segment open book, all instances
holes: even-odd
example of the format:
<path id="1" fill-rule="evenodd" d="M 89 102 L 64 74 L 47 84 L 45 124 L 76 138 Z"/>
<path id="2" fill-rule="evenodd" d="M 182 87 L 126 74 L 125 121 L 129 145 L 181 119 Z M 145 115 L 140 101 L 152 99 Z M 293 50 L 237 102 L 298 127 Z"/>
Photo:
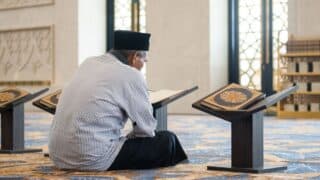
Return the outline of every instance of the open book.
<path id="1" fill-rule="evenodd" d="M 58 101 L 62 91 L 60 90 L 58 90 L 54 92 L 49 94 L 50 95 L 44 96 L 44 97 L 40 99 L 40 103 L 51 108 L 56 108 L 56 107 L 58 103 Z"/>
<path id="2" fill-rule="evenodd" d="M 198 86 L 194 86 L 192 87 L 187 89 L 181 90 L 173 90 L 165 89 L 154 91 L 149 91 L 149 99 L 154 108 L 156 108 L 164 106 L 186 95 L 198 89 Z"/>
<path id="3" fill-rule="evenodd" d="M 182 92 L 184 90 L 176 90 L 162 89 L 164 90 L 153 91 L 149 91 L 149 99 L 152 105 L 153 104 L 158 103 L 166 99 L 176 95 Z"/>
<path id="4" fill-rule="evenodd" d="M 191 87 L 193 88 L 182 90 L 170 90 L 166 89 L 155 91 L 149 91 L 149 99 L 154 108 L 160 107 L 168 104 L 177 99 L 190 93 L 194 91 L 199 88 L 197 86 Z M 45 96 L 40 99 L 33 102 L 33 106 L 34 105 L 50 113 L 54 114 L 60 95 L 62 91 L 58 90 Z"/>
<path id="5" fill-rule="evenodd" d="M 6 105 L 11 103 L 19 99 L 28 95 L 29 95 L 29 92 L 26 91 L 21 89 L 15 88 L 6 88 L 0 91 L 0 107 L 5 107 Z"/>

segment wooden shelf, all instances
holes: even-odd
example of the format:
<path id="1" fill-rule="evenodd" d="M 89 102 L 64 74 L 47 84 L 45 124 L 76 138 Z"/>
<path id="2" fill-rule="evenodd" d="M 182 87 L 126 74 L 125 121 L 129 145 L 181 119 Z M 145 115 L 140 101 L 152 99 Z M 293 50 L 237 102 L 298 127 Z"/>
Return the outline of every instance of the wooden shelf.
<path id="1" fill-rule="evenodd" d="M 280 54 L 280 57 L 320 57 L 320 52 L 303 52 L 299 53 L 292 53 Z"/>
<path id="2" fill-rule="evenodd" d="M 308 73 L 280 73 L 280 75 L 291 76 L 320 76 L 320 73 L 316 73 L 310 72 Z"/>
<path id="3" fill-rule="evenodd" d="M 314 119 L 312 118 L 316 119 L 319 119 L 320 117 L 320 112 L 296 112 L 282 111 L 278 111 L 277 114 L 278 118 L 301 118 Z"/>
<path id="4" fill-rule="evenodd" d="M 320 95 L 320 92 L 297 92 L 293 94 L 302 95 Z"/>
<path id="5" fill-rule="evenodd" d="M 308 63 L 313 62 L 320 61 L 320 49 L 313 49 L 315 50 L 309 49 L 312 51 L 299 51 L 281 54 L 279 55 L 278 62 L 278 82 L 277 89 L 282 90 L 285 85 L 281 82 L 288 81 L 294 84 L 294 81 L 298 81 L 304 79 L 306 79 L 311 82 L 318 82 L 320 78 L 320 72 L 289 72 L 281 69 L 288 69 L 288 65 L 290 61 L 294 60 L 295 63 L 298 63 L 299 67 L 301 65 L 300 62 L 305 62 L 306 59 Z M 305 112 L 301 112 L 285 111 L 283 106 L 286 102 L 286 100 L 283 100 L 278 103 L 277 108 L 277 114 L 278 118 L 299 118 L 303 119 L 303 118 L 307 119 L 314 118 L 320 119 L 320 112 L 311 112 L 307 111 Z M 296 92 L 292 94 L 295 95 L 306 97 L 301 99 L 301 104 L 311 103 L 319 103 L 318 98 L 320 95 L 320 91 L 314 91 L 310 92 L 305 89 L 301 89 L 301 92 Z M 304 41 L 320 41 L 320 38 L 313 38 L 311 39 L 304 39 Z M 302 39 L 296 39 L 296 37 L 291 37 L 292 41 L 300 40 Z M 309 48 L 308 43 L 306 43 L 305 48 Z"/>

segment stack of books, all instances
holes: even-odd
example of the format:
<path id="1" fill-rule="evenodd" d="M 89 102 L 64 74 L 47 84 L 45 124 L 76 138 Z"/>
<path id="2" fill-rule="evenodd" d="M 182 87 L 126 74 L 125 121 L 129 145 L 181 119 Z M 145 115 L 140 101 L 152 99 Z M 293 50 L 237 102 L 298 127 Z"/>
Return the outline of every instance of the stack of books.
<path id="1" fill-rule="evenodd" d="M 320 52 L 320 40 L 288 40 L 287 45 L 287 53 L 293 53 L 314 52 Z"/>

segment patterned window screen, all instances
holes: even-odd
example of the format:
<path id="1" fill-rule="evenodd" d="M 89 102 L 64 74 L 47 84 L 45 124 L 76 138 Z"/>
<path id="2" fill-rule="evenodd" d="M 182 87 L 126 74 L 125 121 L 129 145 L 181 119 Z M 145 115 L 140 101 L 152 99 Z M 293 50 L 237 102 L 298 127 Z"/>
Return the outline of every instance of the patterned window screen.
<path id="1" fill-rule="evenodd" d="M 262 0 L 239 0 L 239 56 L 240 84 L 246 86 L 250 88 L 261 90 L 261 80 L 262 42 L 262 37 L 264 36 L 262 28 Z M 273 67 L 274 87 L 276 87 L 277 77 L 277 62 L 278 54 L 279 42 L 282 43 L 285 41 L 288 27 L 288 0 L 272 0 L 272 25 L 273 59 Z"/>
<path id="2" fill-rule="evenodd" d="M 261 89 L 261 70 L 262 48 L 261 50 L 262 44 L 262 25 L 261 21 L 262 17 L 261 0 L 240 0 L 239 3 L 239 55 L 240 77 L 240 81 L 241 85 L 247 86 L 247 87 L 255 89 Z"/>
<path id="3" fill-rule="evenodd" d="M 131 30 L 132 23 L 131 20 L 132 16 L 131 5 L 131 0 L 115 0 L 115 14 L 114 18 L 115 18 L 114 24 L 115 30 Z"/>
<path id="4" fill-rule="evenodd" d="M 284 53 L 287 51 L 286 50 L 285 46 L 284 46 L 288 39 L 288 1 L 290 0 L 273 0 L 273 16 L 272 14 L 273 25 L 273 75 L 274 79 L 273 84 L 273 89 L 277 89 L 278 76 L 277 69 L 278 57 L 279 53 Z"/>
<path id="5" fill-rule="evenodd" d="M 135 31 L 144 32 L 146 31 L 146 14 L 145 10 L 146 4 L 146 0 L 115 0 L 115 21 L 114 25 L 115 30 L 120 30 L 118 29 L 125 30 L 131 30 Z"/>

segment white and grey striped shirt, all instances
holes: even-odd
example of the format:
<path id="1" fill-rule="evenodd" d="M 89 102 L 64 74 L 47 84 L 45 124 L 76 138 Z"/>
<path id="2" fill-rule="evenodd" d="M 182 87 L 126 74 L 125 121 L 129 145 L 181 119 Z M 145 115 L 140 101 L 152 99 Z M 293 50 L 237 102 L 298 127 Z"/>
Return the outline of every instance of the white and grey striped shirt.
<path id="1" fill-rule="evenodd" d="M 133 129 L 132 133 L 138 137 L 149 137 L 154 136 L 154 132 L 156 125 L 156 121 L 153 116 L 151 104 L 148 97 L 148 93 L 146 83 L 141 73 L 137 70 L 120 62 L 112 55 L 108 53 L 104 55 L 87 59 L 79 68 L 72 80 L 62 91 L 51 128 L 49 140 L 49 149 L 50 157 L 58 168 L 67 169 L 90 170 L 96 170 L 100 171 L 108 169 L 118 154 L 126 138 L 121 136 L 121 129 L 123 129 L 128 117 L 136 124 Z"/>

